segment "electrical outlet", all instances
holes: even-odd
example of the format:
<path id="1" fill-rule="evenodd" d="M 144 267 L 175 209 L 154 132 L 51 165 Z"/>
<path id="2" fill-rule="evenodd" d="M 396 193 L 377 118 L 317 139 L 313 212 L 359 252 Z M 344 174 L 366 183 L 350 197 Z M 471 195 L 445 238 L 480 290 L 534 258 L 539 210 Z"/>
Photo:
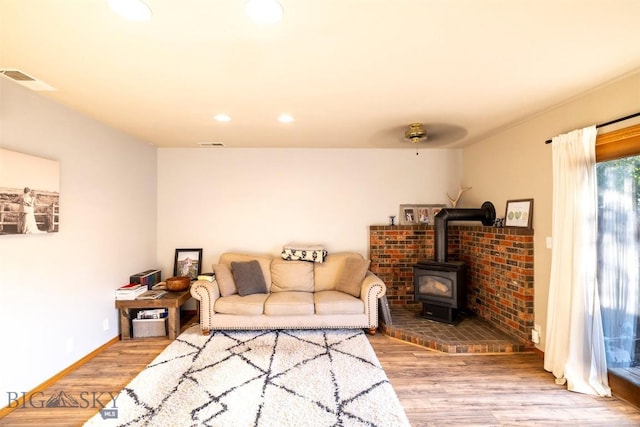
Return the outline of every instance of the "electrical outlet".
<path id="1" fill-rule="evenodd" d="M 539 344 L 540 342 L 540 338 L 539 331 L 535 329 L 533 329 L 532 332 L 532 342 L 536 344 Z"/>
<path id="2" fill-rule="evenodd" d="M 109 322 L 108 318 L 104 318 L 106 319 L 103 319 L 102 326 L 104 331 L 108 331 L 109 329 Z"/>

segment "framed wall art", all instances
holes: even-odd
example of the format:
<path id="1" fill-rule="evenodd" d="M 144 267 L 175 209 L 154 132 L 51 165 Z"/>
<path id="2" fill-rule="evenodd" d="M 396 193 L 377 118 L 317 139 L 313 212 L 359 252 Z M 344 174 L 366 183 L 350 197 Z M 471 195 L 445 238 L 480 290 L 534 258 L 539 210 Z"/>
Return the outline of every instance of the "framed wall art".
<path id="1" fill-rule="evenodd" d="M 0 149 L 0 235 L 17 234 L 37 234 L 58 232 L 60 220 L 59 201 L 60 171 L 59 162 L 52 160 L 3 149 Z"/>
<path id="2" fill-rule="evenodd" d="M 517 200 L 508 200 L 506 203 L 504 222 L 504 227 L 513 227 L 532 228 L 533 206 L 533 199 L 519 199 Z"/>
<path id="3" fill-rule="evenodd" d="M 201 271 L 202 248 L 195 249 L 175 249 L 175 255 L 173 276 L 186 276 L 191 278 L 191 280 L 196 280 L 198 275 L 200 275 Z"/>

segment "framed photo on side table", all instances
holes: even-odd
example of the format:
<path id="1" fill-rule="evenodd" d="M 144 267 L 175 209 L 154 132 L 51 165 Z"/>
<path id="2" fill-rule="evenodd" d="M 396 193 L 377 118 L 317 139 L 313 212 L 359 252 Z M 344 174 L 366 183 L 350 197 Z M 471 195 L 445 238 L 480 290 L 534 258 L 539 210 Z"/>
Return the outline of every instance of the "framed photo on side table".
<path id="1" fill-rule="evenodd" d="M 517 200 L 508 200 L 506 204 L 504 223 L 504 227 L 513 227 L 532 228 L 533 206 L 533 199 L 519 199 Z"/>
<path id="2" fill-rule="evenodd" d="M 194 249 L 176 249 L 175 252 L 174 268 L 173 273 L 174 276 L 187 276 L 191 278 L 191 280 L 196 280 L 197 276 L 201 274 L 201 270 L 202 248 L 198 248 Z"/>

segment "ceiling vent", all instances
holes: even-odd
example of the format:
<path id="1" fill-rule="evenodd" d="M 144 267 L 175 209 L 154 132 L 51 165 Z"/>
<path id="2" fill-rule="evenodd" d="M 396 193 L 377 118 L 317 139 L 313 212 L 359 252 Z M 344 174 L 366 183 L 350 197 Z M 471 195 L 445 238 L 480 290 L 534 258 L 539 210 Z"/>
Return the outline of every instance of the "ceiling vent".
<path id="1" fill-rule="evenodd" d="M 0 73 L 6 77 L 32 90 L 37 91 L 55 91 L 56 89 L 40 80 L 37 79 L 19 70 L 15 69 L 0 69 Z"/>
<path id="2" fill-rule="evenodd" d="M 201 147 L 206 147 L 204 148 L 211 147 L 223 147 L 225 146 L 224 143 L 220 142 L 200 142 L 197 144 Z"/>

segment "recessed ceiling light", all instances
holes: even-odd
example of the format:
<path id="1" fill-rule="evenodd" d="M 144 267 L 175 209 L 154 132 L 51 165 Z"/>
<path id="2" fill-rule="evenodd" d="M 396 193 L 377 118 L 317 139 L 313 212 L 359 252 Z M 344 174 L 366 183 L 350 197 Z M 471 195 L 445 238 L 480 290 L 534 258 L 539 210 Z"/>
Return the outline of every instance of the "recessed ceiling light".
<path id="1" fill-rule="evenodd" d="M 258 23 L 269 24 L 275 23 L 281 20 L 283 15 L 283 9 L 279 2 L 275 0 L 248 0 L 245 6 L 245 10 L 248 16 L 254 21 Z"/>
<path id="2" fill-rule="evenodd" d="M 213 118 L 217 121 L 222 122 L 229 122 L 231 121 L 231 117 L 229 115 L 223 114 L 218 114 Z"/>
<path id="3" fill-rule="evenodd" d="M 282 114 L 278 117 L 278 121 L 282 123 L 289 123 L 294 122 L 294 118 L 291 115 L 287 114 Z"/>
<path id="4" fill-rule="evenodd" d="M 151 9 L 141 0 L 108 0 L 108 3 L 112 10 L 126 19 L 133 21 L 146 21 L 150 19 L 152 15 Z"/>

